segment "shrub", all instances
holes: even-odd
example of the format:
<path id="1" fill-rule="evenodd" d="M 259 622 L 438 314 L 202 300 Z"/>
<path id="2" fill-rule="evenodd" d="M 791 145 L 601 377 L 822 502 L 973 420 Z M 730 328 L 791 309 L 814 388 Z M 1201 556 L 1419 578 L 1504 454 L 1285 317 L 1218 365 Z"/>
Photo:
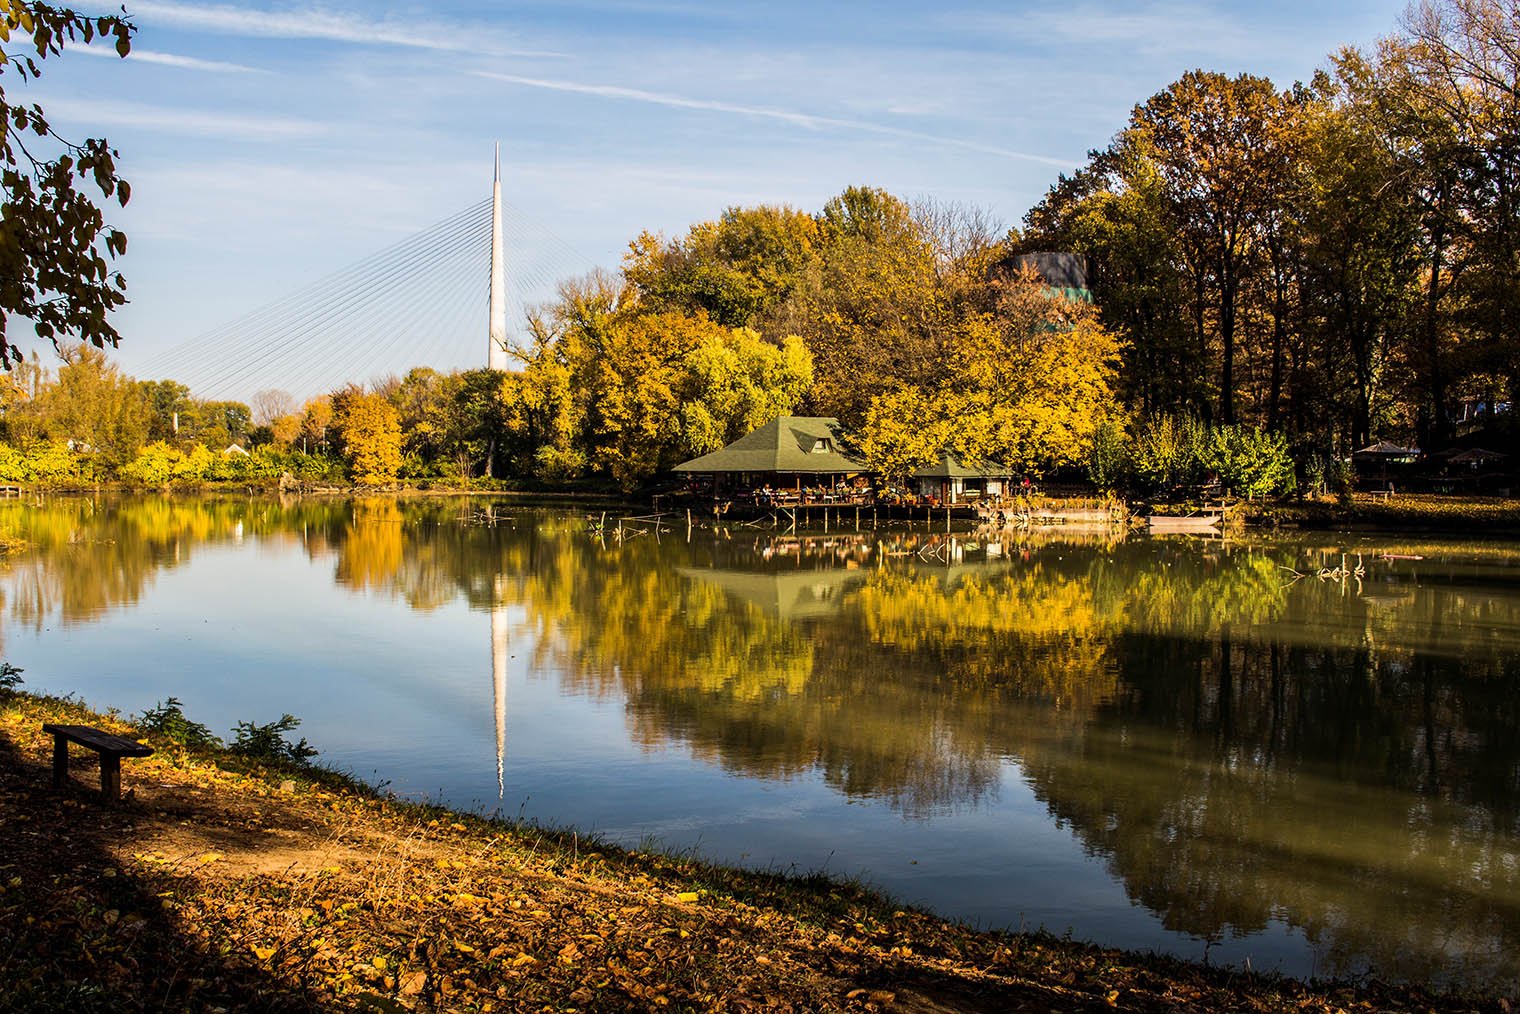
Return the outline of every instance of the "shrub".
<path id="1" fill-rule="evenodd" d="M 7 662 L 0 662 L 0 697 L 7 696 L 15 692 L 17 687 L 24 682 L 19 676 L 24 670 Z"/>
<path id="2" fill-rule="evenodd" d="M 56 482 L 80 477 L 83 466 L 80 456 L 61 441 L 52 441 L 32 446 L 27 453 L 28 463 L 35 479 L 42 482 Z"/>
<path id="3" fill-rule="evenodd" d="M 234 739 L 230 748 L 232 752 L 259 763 L 304 765 L 310 757 L 316 756 L 318 751 L 310 747 L 304 737 L 294 744 L 289 741 L 283 735 L 299 726 L 300 720 L 287 713 L 280 720 L 262 725 L 242 721 L 238 722 L 234 732 Z"/>
<path id="4" fill-rule="evenodd" d="M 33 476 L 33 470 L 27 456 L 19 450 L 8 445 L 0 444 L 0 481 L 11 483 L 20 483 L 32 481 Z"/>
<path id="5" fill-rule="evenodd" d="M 1088 456 L 1088 470 L 1090 478 L 1100 490 L 1111 493 L 1126 484 L 1129 467 L 1129 449 L 1123 427 L 1113 420 L 1106 420 L 1095 428 Z"/>
<path id="6" fill-rule="evenodd" d="M 121 469 L 121 478 L 146 486 L 165 486 L 173 479 L 176 466 L 183 458 L 183 454 L 162 440 L 143 447 L 136 458 Z"/>
<path id="7" fill-rule="evenodd" d="M 1209 432 L 1204 458 L 1207 467 L 1216 472 L 1223 488 L 1227 491 L 1251 499 L 1282 494 L 1293 490 L 1294 473 L 1285 435 L 1242 426 L 1227 425 L 1214 428 Z"/>
<path id="8" fill-rule="evenodd" d="M 162 735 L 184 748 L 209 748 L 221 746 L 221 740 L 212 734 L 206 725 L 190 720 L 183 714 L 181 701 L 171 695 L 166 701 L 160 702 L 133 719 L 134 724 L 145 731 Z"/>
<path id="9" fill-rule="evenodd" d="M 1326 476 L 1328 488 L 1336 497 L 1339 504 L 1343 507 L 1350 507 L 1353 502 L 1352 494 L 1354 486 L 1355 472 L 1350 461 L 1333 456 L 1327 462 Z"/>
<path id="10" fill-rule="evenodd" d="M 1206 468 L 1204 461 L 1206 430 L 1203 424 L 1191 417 L 1162 416 L 1151 419 L 1142 428 L 1132 448 L 1133 471 L 1141 482 L 1154 489 L 1168 489 L 1201 482 Z"/>

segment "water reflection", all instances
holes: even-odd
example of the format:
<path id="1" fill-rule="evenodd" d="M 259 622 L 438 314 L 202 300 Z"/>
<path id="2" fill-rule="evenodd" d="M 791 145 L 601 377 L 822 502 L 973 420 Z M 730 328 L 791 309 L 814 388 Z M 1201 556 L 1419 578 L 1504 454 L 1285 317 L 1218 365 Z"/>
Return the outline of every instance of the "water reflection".
<path id="1" fill-rule="evenodd" d="M 622 706 L 632 740 L 649 748 L 676 744 L 699 761 L 750 779 L 818 777 L 843 796 L 878 801 L 914 823 L 995 810 L 1011 763 L 1047 809 L 1166 928 L 1213 941 L 1243 937 L 1282 923 L 1297 928 L 1321 956 L 1317 969 L 1512 985 L 1520 967 L 1520 547 L 1502 545 L 1363 540 L 1360 580 L 1320 580 L 1349 547 L 1327 540 L 1229 542 L 1115 537 L 1106 533 L 996 541 L 920 533 L 775 538 L 745 530 L 594 540 L 574 514 L 508 512 L 486 527 L 454 502 L 290 503 L 159 499 L 0 505 L 0 529 L 26 536 L 37 548 L 10 561 L 3 582 L 6 626 L 79 625 L 138 602 L 160 571 L 188 565 L 198 552 L 246 539 L 257 552 L 290 552 L 331 565 L 334 584 L 429 611 L 462 601 L 489 618 L 498 791 L 507 765 L 507 656 L 522 650 L 567 693 Z"/>

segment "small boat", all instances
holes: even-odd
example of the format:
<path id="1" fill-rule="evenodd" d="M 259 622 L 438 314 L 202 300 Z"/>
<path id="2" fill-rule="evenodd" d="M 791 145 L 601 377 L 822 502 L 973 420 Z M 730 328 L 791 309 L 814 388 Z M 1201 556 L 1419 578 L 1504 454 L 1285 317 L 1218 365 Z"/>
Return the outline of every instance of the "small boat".
<path id="1" fill-rule="evenodd" d="M 1152 532 L 1178 532 L 1216 530 L 1221 523 L 1221 516 L 1217 514 L 1177 516 L 1150 516 L 1146 519 L 1148 529 Z"/>

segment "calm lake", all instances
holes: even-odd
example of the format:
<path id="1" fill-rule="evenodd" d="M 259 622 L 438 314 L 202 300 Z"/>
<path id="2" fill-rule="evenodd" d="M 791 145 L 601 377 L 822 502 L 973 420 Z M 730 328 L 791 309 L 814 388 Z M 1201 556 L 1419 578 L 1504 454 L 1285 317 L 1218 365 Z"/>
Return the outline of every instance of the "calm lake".
<path id="1" fill-rule="evenodd" d="M 1520 544 L 1368 535 L 1217 539 L 1094 535 L 986 537 L 905 529 L 792 536 L 743 527 L 598 540 L 580 513 L 497 505 L 486 524 L 487 501 L 67 499 L 0 503 L 0 527 L 35 546 L 1 563 L 3 658 L 25 669 L 25 686 L 135 713 L 173 695 L 216 732 L 293 713 L 323 760 L 409 797 L 576 827 L 627 845 L 651 843 L 727 862 L 861 877 L 897 897 L 985 927 L 1042 927 L 1079 938 L 1303 976 L 1356 973 L 1511 990 L 1520 982 Z"/>

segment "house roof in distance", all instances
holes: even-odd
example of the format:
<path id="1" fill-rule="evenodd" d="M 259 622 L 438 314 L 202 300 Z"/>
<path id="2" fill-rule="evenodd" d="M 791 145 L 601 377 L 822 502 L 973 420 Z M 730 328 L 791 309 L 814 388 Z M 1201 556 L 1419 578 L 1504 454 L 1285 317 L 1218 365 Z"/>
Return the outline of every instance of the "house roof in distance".
<path id="1" fill-rule="evenodd" d="M 979 466 L 964 465 L 953 451 L 947 449 L 940 452 L 937 461 L 921 467 L 913 472 L 913 477 L 922 479 L 945 478 L 1004 478 L 1012 476 L 1012 471 L 1006 467 L 991 463 Z"/>
<path id="2" fill-rule="evenodd" d="M 867 471 L 865 464 L 838 451 L 842 431 L 836 418 L 781 416 L 720 449 L 675 466 L 674 472 L 703 473 L 763 472 L 836 474 Z"/>

